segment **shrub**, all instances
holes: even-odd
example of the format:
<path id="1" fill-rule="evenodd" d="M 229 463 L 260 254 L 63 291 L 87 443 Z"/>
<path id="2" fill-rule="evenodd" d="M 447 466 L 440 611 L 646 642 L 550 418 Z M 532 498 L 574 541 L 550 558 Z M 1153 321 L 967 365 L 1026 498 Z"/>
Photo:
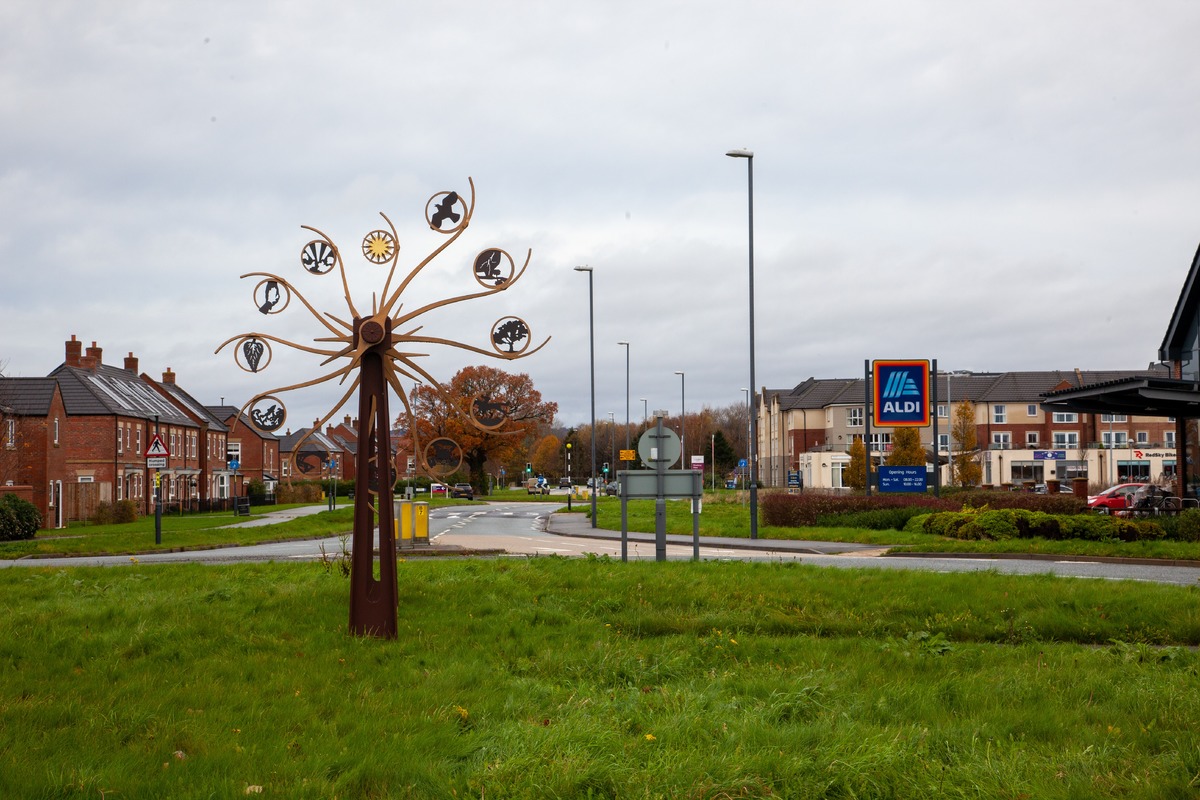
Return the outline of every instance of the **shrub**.
<path id="1" fill-rule="evenodd" d="M 41 515 L 36 506 L 12 493 L 8 493 L 0 497 L 0 541 L 13 541 L 33 538 L 42 523 Z"/>
<path id="2" fill-rule="evenodd" d="M 1200 542 L 1200 509 L 1188 509 L 1180 513 L 1176 519 L 1172 538 L 1182 541 L 1193 542 Z"/>

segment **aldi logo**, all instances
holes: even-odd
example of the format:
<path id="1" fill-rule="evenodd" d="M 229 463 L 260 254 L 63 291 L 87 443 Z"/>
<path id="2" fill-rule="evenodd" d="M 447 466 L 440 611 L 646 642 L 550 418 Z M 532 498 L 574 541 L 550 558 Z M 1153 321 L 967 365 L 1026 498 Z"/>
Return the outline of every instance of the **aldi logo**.
<path id="1" fill-rule="evenodd" d="M 930 425 L 930 413 L 928 392 L 929 380 L 929 362 L 924 360 L 884 361 L 873 361 L 872 370 L 873 377 L 872 385 L 873 425 L 878 427 L 925 426 Z"/>

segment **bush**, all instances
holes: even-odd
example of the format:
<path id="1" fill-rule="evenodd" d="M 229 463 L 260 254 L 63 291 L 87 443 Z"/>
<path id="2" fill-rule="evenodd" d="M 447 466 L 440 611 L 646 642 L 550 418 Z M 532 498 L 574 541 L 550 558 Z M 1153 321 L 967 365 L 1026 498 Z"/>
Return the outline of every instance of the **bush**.
<path id="1" fill-rule="evenodd" d="M 1200 542 L 1200 509 L 1188 509 L 1180 513 L 1174 520 L 1174 530 L 1170 532 L 1173 539 L 1190 542 Z"/>
<path id="2" fill-rule="evenodd" d="M 42 523 L 41 514 L 35 505 L 11 493 L 7 493 L 0 497 L 0 541 L 13 541 L 33 538 Z"/>

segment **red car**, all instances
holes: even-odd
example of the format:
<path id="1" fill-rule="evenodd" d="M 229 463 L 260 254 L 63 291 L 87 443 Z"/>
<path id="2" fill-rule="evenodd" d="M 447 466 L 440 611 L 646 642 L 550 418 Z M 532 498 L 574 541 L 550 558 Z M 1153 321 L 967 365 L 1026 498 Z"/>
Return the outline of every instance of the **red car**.
<path id="1" fill-rule="evenodd" d="M 1129 498 L 1135 492 L 1147 484 L 1141 483 L 1122 483 L 1109 488 L 1097 495 L 1088 497 L 1088 509 L 1103 514 L 1109 514 L 1129 508 Z"/>

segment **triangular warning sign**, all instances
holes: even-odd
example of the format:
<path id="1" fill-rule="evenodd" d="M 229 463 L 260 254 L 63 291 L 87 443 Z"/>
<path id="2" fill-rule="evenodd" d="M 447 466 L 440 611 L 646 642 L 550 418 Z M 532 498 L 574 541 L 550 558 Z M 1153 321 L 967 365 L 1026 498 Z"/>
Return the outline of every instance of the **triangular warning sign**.
<path id="1" fill-rule="evenodd" d="M 159 435 L 155 434 L 152 438 L 145 454 L 146 458 L 155 457 L 168 457 L 169 453 L 167 449 Z"/>

